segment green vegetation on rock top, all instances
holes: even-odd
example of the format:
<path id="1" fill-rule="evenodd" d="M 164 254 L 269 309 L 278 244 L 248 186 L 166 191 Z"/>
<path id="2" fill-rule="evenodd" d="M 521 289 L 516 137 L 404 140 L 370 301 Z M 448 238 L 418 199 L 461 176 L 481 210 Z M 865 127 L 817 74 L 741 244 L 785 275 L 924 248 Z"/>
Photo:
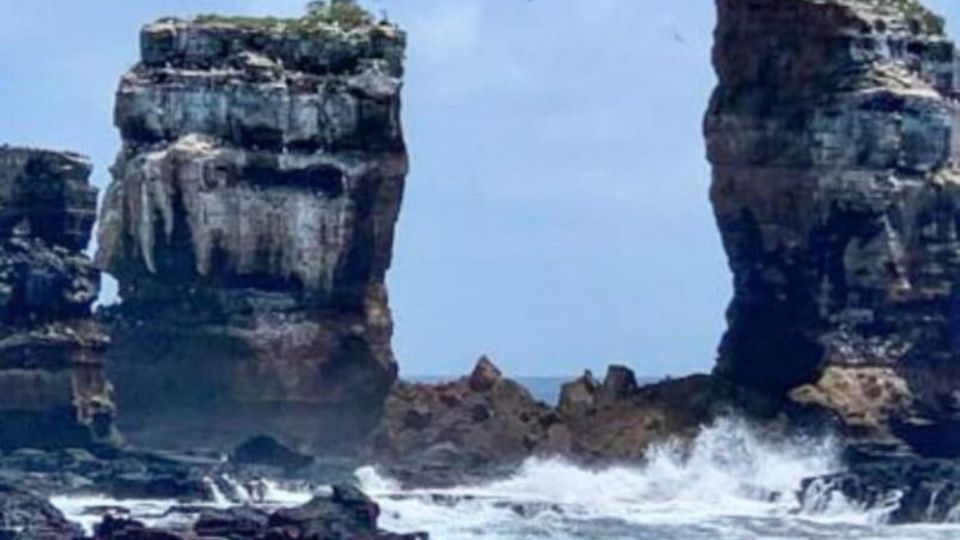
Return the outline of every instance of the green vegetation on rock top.
<path id="1" fill-rule="evenodd" d="M 334 27 L 344 31 L 348 31 L 375 23 L 375 18 L 353 0 L 315 0 L 308 3 L 306 13 L 301 17 L 295 18 L 233 16 L 226 16 L 214 14 L 206 14 L 195 17 L 194 21 L 200 23 L 223 23 L 258 29 L 268 29 L 280 31 L 301 32 L 307 33 L 327 29 Z"/>

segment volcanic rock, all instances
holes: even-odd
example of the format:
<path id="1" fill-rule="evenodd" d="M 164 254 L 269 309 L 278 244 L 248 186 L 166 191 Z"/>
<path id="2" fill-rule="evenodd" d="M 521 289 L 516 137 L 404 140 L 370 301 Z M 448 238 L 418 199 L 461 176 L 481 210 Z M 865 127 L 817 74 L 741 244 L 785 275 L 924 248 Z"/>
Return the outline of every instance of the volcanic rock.
<path id="1" fill-rule="evenodd" d="M 593 379 L 590 373 L 562 387 L 558 415 L 569 439 L 565 454 L 593 462 L 637 461 L 643 458 L 652 445 L 669 441 L 685 442 L 694 438 L 701 428 L 732 409 L 734 401 L 727 390 L 709 376 L 701 375 L 663 381 L 639 387 L 633 372 L 624 366 L 611 366 L 602 384 Z"/>
<path id="2" fill-rule="evenodd" d="M 500 371 L 488 358 L 484 357 L 478 361 L 472 375 L 449 382 L 436 384 L 397 383 L 386 404 L 384 416 L 374 438 L 374 451 L 379 461 L 388 465 L 393 473 L 412 484 L 435 484 L 456 483 L 466 475 L 494 473 L 499 466 L 509 466 L 565 440 L 564 430 L 555 411 L 545 404 L 535 400 L 526 388 L 512 380 L 501 376 Z"/>
<path id="3" fill-rule="evenodd" d="M 919 459 L 907 457 L 896 460 L 855 464 L 846 472 L 804 480 L 800 498 L 805 509 L 814 512 L 825 510 L 830 501 L 839 498 L 854 503 L 867 510 L 883 513 L 891 524 L 914 523 L 920 522 L 935 523 L 956 522 L 960 505 L 960 465 L 954 460 Z"/>
<path id="4" fill-rule="evenodd" d="M 379 540 L 428 540 L 426 533 L 396 534 L 380 530 L 378 526 L 379 507 L 363 493 L 352 486 L 334 485 L 331 496 L 319 496 L 302 506 L 288 509 L 280 509 L 269 515 L 258 509 L 239 507 L 222 510 L 205 510 L 190 530 L 174 530 L 147 527 L 136 521 L 106 517 L 96 529 L 95 539 L 100 540 L 171 540 L 193 538 L 224 538 L 234 540 L 350 540 L 360 539 Z"/>
<path id="5" fill-rule="evenodd" d="M 265 434 L 291 444 L 322 448 L 349 445 L 373 423 L 398 371 L 390 345 L 392 323 L 384 281 L 390 263 L 394 231 L 407 169 L 407 157 L 399 120 L 404 33 L 391 24 L 364 17 L 351 27 L 320 19 L 285 21 L 206 17 L 191 21 L 165 19 L 142 28 L 141 62 L 122 78 L 117 95 L 115 121 L 124 142 L 104 201 L 99 229 L 98 263 L 118 279 L 122 302 L 116 313 L 110 372 L 116 384 L 124 431 L 134 443 L 166 446 L 201 441 L 228 447 L 252 435 Z"/>
<path id="6" fill-rule="evenodd" d="M 960 342 L 956 338 L 960 246 L 957 233 L 960 215 L 960 115 L 955 46 L 943 33 L 943 21 L 914 0 L 879 2 L 871 0 L 719 0 L 714 61 L 719 80 L 705 122 L 709 161 L 713 164 L 712 203 L 734 277 L 734 296 L 728 311 L 729 328 L 722 342 L 717 374 L 731 381 L 832 412 L 860 439 L 891 443 L 897 436 L 913 444 L 911 435 L 891 428 L 901 423 L 941 426 L 960 415 L 956 394 L 960 381 Z"/>
<path id="7" fill-rule="evenodd" d="M 311 456 L 302 454 L 281 444 L 273 438 L 266 436 L 256 436 L 235 447 L 231 455 L 231 460 L 239 464 L 264 465 L 289 470 L 296 470 L 310 465 L 315 459 Z"/>
<path id="8" fill-rule="evenodd" d="M 79 526 L 67 520 L 62 513 L 46 500 L 14 486 L 4 484 L 0 484 L 0 537 L 18 540 L 73 540 L 83 537 L 83 531 Z"/>
<path id="9" fill-rule="evenodd" d="M 87 246 L 96 212 L 97 191 L 87 182 L 92 169 L 87 157 L 67 152 L 0 146 L 0 450 L 23 447 L 49 448 L 70 446 L 81 447 L 113 439 L 111 390 L 103 375 L 103 351 L 109 339 L 91 317 L 91 306 L 99 291 L 99 274 L 82 250 Z"/>

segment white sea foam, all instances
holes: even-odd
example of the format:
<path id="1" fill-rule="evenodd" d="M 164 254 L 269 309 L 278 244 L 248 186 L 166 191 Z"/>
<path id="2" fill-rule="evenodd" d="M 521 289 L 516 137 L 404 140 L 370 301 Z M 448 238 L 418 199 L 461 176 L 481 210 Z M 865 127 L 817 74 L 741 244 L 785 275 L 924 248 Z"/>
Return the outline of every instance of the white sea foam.
<path id="1" fill-rule="evenodd" d="M 741 421 L 727 418 L 704 430 L 687 452 L 672 444 L 655 448 L 644 466 L 586 469 L 561 460 L 530 460 L 510 478 L 479 485 L 437 490 L 403 490 L 399 484 L 368 466 L 356 471 L 362 489 L 376 499 L 382 507 L 381 525 L 386 529 L 404 532 L 420 530 L 429 532 L 435 540 L 514 540 L 535 538 L 565 540 L 635 539 L 640 540 L 746 540 L 777 539 L 870 540 L 958 540 L 960 527 L 942 526 L 889 527 L 881 524 L 889 508 L 866 511 L 848 503 L 825 485 L 811 491 L 802 505 L 796 494 L 803 479 L 840 470 L 837 447 L 831 439 L 792 441 L 778 444 L 765 440 Z M 124 505 L 133 516 L 157 523 L 174 501 L 115 501 L 99 498 L 56 498 L 53 502 L 69 516 L 89 526 L 98 518 L 83 514 L 92 506 Z M 248 492 L 248 502 L 270 508 L 303 504 L 314 494 L 305 488 L 265 482 L 254 497 Z"/>
<path id="2" fill-rule="evenodd" d="M 362 487 L 382 504 L 384 527 L 396 530 L 425 530 L 444 540 L 547 538 L 565 539 L 646 538 L 661 540 L 798 538 L 837 539 L 960 539 L 960 530 L 943 527 L 892 528 L 881 525 L 890 508 L 866 511 L 851 504 L 834 492 L 824 489 L 819 500 L 802 505 L 797 493 L 803 479 L 841 470 L 838 447 L 832 439 L 800 439 L 778 444 L 764 439 L 739 419 L 724 419 L 703 431 L 687 452 L 672 443 L 653 449 L 645 465 L 588 470 L 561 460 L 529 460 L 512 478 L 483 485 L 440 490 L 403 490 L 369 466 L 357 472 Z"/>

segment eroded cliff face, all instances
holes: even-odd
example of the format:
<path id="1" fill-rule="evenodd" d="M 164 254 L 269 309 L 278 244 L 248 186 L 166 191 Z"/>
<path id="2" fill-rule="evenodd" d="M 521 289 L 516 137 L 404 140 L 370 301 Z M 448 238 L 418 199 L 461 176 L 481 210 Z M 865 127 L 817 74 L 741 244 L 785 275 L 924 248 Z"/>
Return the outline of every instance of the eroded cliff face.
<path id="1" fill-rule="evenodd" d="M 960 169 L 960 120 L 955 47 L 943 34 L 942 21 L 913 0 L 719 0 L 714 61 L 719 80 L 705 123 L 709 158 L 713 166 L 712 202 L 734 276 L 735 295 L 728 311 L 729 329 L 721 345 L 718 373 L 747 385 L 790 395 L 794 400 L 833 410 L 858 434 L 883 439 L 889 429 L 920 450 L 924 439 L 938 441 L 924 453 L 959 453 L 960 443 L 954 432 L 960 413 L 960 297 L 956 285 L 960 279 Z"/>
<path id="2" fill-rule="evenodd" d="M 84 252 L 96 215 L 97 191 L 87 182 L 92 169 L 88 159 L 77 154 L 0 146 L 0 449 L 23 447 L 43 448 L 87 446 L 113 438 L 110 387 L 103 375 L 103 357 L 108 338 L 91 317 L 91 305 L 98 295 L 100 275 Z"/>
<path id="3" fill-rule="evenodd" d="M 384 283 L 408 164 L 399 120 L 404 34 L 391 24 L 371 22 L 347 30 L 335 25 L 285 25 L 267 21 L 206 19 L 190 22 L 168 19 L 144 27 L 141 37 L 142 61 L 123 77 L 117 94 L 116 123 L 124 139 L 101 215 L 97 262 L 119 280 L 121 296 L 111 366 L 127 431 L 152 443 L 148 430 L 162 439 L 192 433 L 210 440 L 222 435 L 233 443 L 239 434 L 268 433 L 309 445 L 337 442 L 335 422 L 348 431 L 362 429 L 358 416 L 375 415 L 397 373 L 390 345 L 392 325 Z"/>

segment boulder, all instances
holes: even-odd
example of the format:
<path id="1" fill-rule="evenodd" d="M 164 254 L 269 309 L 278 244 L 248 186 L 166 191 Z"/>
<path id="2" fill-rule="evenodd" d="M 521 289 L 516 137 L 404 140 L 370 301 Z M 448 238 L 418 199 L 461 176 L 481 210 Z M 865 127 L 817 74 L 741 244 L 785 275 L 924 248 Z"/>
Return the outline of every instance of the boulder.
<path id="1" fill-rule="evenodd" d="M 281 509 L 269 514 L 253 508 L 241 507 L 220 510 L 212 509 L 204 510 L 191 528 L 183 530 L 148 527 L 136 521 L 106 517 L 96 528 L 95 540 L 182 540 L 196 538 L 223 538 L 238 540 L 428 540 L 426 533 L 396 534 L 380 530 L 378 526 L 379 507 L 363 493 L 351 486 L 336 485 L 330 496 L 316 497 L 301 507 Z"/>
<path id="2" fill-rule="evenodd" d="M 5 484 L 0 484 L 0 536 L 17 540 L 74 540 L 83 537 L 83 531 L 80 526 L 67 520 L 62 513 L 46 500 L 20 488 Z"/>
<path id="3" fill-rule="evenodd" d="M 302 454 L 283 445 L 271 437 L 265 436 L 256 436 L 237 446 L 230 455 L 233 462 L 243 465 L 260 465 L 273 467 L 291 471 L 308 466 L 315 460 L 312 456 Z"/>

